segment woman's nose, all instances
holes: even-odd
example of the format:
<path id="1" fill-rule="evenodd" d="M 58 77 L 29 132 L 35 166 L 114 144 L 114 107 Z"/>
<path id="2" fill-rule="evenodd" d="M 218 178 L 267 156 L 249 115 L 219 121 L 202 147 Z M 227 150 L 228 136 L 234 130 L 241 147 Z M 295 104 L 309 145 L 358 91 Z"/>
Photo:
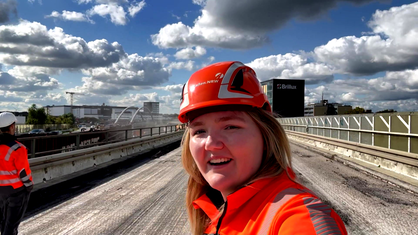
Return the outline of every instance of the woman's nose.
<path id="1" fill-rule="evenodd" d="M 224 144 L 221 137 L 219 135 L 215 134 L 209 134 L 207 137 L 205 147 L 205 149 L 211 151 L 211 150 L 215 150 L 222 149 L 224 146 Z"/>

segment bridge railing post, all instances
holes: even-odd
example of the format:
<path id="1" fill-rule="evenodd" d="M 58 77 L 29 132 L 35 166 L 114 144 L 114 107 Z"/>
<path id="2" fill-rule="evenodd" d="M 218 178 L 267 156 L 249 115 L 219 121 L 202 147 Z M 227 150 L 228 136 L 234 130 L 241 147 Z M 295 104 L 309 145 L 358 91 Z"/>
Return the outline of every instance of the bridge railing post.
<path id="1" fill-rule="evenodd" d="M 77 135 L 76 136 L 76 149 L 79 149 L 80 145 L 80 136 L 82 135 L 79 134 Z"/>
<path id="2" fill-rule="evenodd" d="M 31 144 L 31 158 L 35 158 L 35 153 L 36 139 L 34 139 L 36 138 L 32 139 Z"/>
<path id="3" fill-rule="evenodd" d="M 150 136 L 154 135 L 153 134 L 153 128 L 151 126 L 150 131 Z"/>
<path id="4" fill-rule="evenodd" d="M 125 130 L 125 141 L 129 140 L 128 139 L 128 130 Z"/>

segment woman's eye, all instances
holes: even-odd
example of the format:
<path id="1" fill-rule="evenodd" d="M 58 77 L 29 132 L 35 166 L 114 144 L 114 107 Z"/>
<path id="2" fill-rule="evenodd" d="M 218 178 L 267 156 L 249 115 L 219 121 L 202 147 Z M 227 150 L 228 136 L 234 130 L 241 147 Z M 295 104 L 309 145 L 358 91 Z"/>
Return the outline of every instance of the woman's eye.
<path id="1" fill-rule="evenodd" d="M 239 129 L 239 127 L 235 126 L 228 126 L 224 129 L 228 130 L 231 129 Z"/>
<path id="2" fill-rule="evenodd" d="M 204 130 L 198 130 L 194 132 L 191 133 L 193 133 L 193 137 L 195 135 L 198 135 L 204 133 Z"/>

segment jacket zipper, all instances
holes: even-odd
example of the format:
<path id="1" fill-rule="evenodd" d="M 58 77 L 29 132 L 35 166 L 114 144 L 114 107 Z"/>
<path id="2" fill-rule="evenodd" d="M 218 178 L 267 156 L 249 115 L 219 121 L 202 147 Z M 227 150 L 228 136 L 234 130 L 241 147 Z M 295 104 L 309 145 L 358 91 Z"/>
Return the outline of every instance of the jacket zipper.
<path id="1" fill-rule="evenodd" d="M 223 212 L 220 218 L 219 217 L 219 221 L 218 221 L 215 235 L 219 235 L 219 232 L 222 221 L 226 213 L 227 209 L 227 202 L 226 200 Z"/>

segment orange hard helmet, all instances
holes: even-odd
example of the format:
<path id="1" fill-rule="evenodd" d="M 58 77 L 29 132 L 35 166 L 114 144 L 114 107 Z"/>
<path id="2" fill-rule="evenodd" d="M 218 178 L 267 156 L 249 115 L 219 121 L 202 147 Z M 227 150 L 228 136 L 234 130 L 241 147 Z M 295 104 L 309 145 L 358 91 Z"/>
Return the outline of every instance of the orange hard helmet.
<path id="1" fill-rule="evenodd" d="M 253 69 L 237 61 L 230 61 L 226 62 L 221 62 L 210 65 L 195 72 L 183 87 L 181 100 L 180 111 L 178 118 L 182 123 L 186 123 L 192 119 L 190 113 L 196 111 L 204 111 L 203 113 L 218 111 L 234 110 L 234 107 L 254 107 L 263 109 L 267 111 L 271 112 L 271 107 L 268 101 L 266 94 L 264 93 Z"/>

